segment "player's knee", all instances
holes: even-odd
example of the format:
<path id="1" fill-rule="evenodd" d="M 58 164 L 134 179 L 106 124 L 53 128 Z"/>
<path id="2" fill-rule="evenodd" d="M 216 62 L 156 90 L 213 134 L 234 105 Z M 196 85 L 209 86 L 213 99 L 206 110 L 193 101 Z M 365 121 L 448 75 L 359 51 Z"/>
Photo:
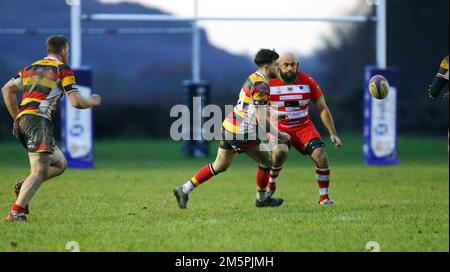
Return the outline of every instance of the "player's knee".
<path id="1" fill-rule="evenodd" d="M 284 144 L 277 144 L 273 151 L 273 159 L 272 163 L 275 164 L 279 163 L 283 163 L 286 159 L 287 158 L 289 153 L 289 149 L 288 145 Z"/>
<path id="2" fill-rule="evenodd" d="M 58 161 L 57 166 L 58 167 L 60 171 L 59 174 L 62 174 L 66 170 L 68 165 L 67 161 L 64 157 L 62 158 Z"/>
<path id="3" fill-rule="evenodd" d="M 327 154 L 325 148 L 321 147 L 317 148 L 316 148 L 311 156 L 313 160 L 314 160 L 318 167 L 325 168 L 329 167 L 328 166 L 328 161 Z"/>
<path id="4" fill-rule="evenodd" d="M 60 152 L 59 148 L 55 148 L 55 150 L 51 157 L 51 165 L 54 167 L 58 168 L 59 172 L 58 171 L 58 175 L 62 174 L 66 169 L 68 165 L 67 161 L 65 157 L 61 151 Z"/>

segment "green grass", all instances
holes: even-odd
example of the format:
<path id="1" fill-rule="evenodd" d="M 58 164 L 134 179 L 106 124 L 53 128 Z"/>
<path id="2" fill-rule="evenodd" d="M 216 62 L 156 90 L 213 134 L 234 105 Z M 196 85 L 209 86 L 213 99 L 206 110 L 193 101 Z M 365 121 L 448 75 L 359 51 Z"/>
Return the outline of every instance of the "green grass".
<path id="1" fill-rule="evenodd" d="M 0 251 L 65 251 L 67 241 L 78 241 L 81 251 L 314 251 L 365 251 L 366 242 L 373 241 L 379 242 L 381 251 L 449 251 L 449 171 L 446 139 L 431 139 L 401 138 L 399 144 L 400 162 L 397 166 L 369 167 L 362 164 L 360 139 L 355 137 L 343 137 L 345 147 L 337 151 L 328 144 L 329 155 L 332 165 L 331 192 L 336 204 L 332 207 L 322 207 L 317 204 L 318 191 L 314 176 L 313 165 L 309 159 L 293 151 L 279 179 L 277 196 L 285 198 L 285 203 L 279 208 L 258 209 L 254 207 L 256 165 L 243 155 L 238 157 L 230 169 L 192 192 L 187 210 L 179 210 L 171 193 L 172 188 L 190 178 L 196 170 L 213 159 L 185 159 L 179 154 L 180 144 L 167 141 L 101 141 L 96 143 L 96 167 L 91 170 L 69 170 L 61 176 L 43 185 L 31 203 L 31 213 L 27 224 L 0 222 Z M 14 198 L 12 190 L 15 181 L 24 177 L 28 170 L 26 154 L 18 143 L 0 143 L 0 215 L 5 217 Z M 213 143 L 212 154 L 218 143 Z"/>

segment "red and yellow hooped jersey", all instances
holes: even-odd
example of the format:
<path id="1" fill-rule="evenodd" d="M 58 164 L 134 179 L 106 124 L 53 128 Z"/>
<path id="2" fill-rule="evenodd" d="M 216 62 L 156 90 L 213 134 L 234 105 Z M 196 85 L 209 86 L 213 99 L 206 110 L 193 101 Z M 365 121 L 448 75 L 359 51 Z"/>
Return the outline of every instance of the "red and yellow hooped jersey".
<path id="1" fill-rule="evenodd" d="M 13 80 L 15 84 L 22 92 L 22 100 L 19 109 L 19 113 L 17 118 L 26 114 L 40 116 L 51 120 L 53 114 L 56 109 L 56 105 L 64 93 L 68 94 L 72 92 L 78 91 L 76 86 L 74 74 L 71 68 L 67 65 L 52 57 L 46 57 L 22 69 Z"/>
<path id="2" fill-rule="evenodd" d="M 242 87 L 239 95 L 239 99 L 233 110 L 225 119 L 222 124 L 223 128 L 234 134 L 250 134 L 256 132 L 257 121 L 256 118 L 256 106 L 261 105 L 267 105 L 269 98 L 269 87 L 266 80 L 262 74 L 256 71 L 255 73 L 251 74 L 245 82 Z"/>
<path id="3" fill-rule="evenodd" d="M 323 93 L 315 80 L 305 73 L 299 72 L 297 74 L 297 79 L 294 83 L 288 84 L 279 78 L 273 79 L 269 81 L 270 90 L 269 103 L 271 111 L 277 111 L 286 114 L 287 118 L 277 123 L 280 127 L 287 128 L 297 127 L 309 122 L 310 119 L 309 114 L 309 103 L 317 101 L 323 97 Z"/>

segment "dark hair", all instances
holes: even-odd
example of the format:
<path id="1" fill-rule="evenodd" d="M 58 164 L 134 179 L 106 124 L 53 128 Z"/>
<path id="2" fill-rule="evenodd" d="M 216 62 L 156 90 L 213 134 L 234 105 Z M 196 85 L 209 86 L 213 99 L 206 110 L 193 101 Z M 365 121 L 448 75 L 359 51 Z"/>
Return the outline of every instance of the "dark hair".
<path id="1" fill-rule="evenodd" d="M 259 67 L 266 64 L 271 64 L 271 63 L 279 58 L 279 54 L 274 50 L 266 49 L 260 49 L 256 54 L 254 58 L 254 63 Z"/>
<path id="2" fill-rule="evenodd" d="M 61 51 L 67 47 L 68 43 L 67 39 L 64 36 L 60 35 L 54 35 L 49 37 L 48 37 L 46 42 L 47 52 L 50 53 L 56 54 L 61 52 Z"/>

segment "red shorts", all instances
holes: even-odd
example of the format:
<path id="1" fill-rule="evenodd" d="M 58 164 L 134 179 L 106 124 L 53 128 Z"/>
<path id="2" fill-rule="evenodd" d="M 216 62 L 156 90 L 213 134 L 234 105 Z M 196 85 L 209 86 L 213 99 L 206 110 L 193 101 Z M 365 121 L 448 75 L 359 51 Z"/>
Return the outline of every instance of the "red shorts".
<path id="1" fill-rule="evenodd" d="M 310 141 L 316 138 L 321 140 L 321 137 L 313 123 L 310 121 L 305 124 L 301 126 L 292 128 L 285 128 L 278 126 L 278 129 L 282 132 L 288 133 L 290 136 L 290 144 L 296 148 L 299 152 L 305 155 L 308 153 L 305 150 L 305 148 Z M 272 144 L 275 139 L 274 136 L 270 135 L 269 140 Z"/>

